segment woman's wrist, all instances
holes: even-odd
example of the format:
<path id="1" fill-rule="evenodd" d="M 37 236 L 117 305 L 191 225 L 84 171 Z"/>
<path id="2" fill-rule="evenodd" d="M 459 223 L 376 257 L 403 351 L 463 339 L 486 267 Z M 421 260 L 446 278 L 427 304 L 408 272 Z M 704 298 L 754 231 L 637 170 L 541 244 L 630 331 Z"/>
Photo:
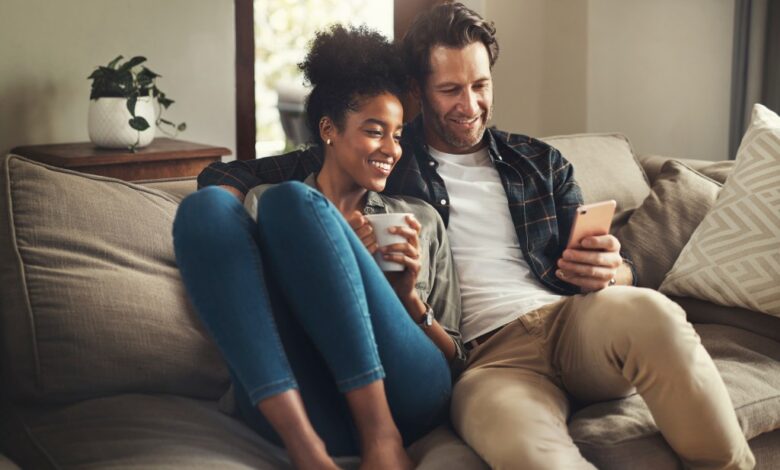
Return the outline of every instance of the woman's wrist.
<path id="1" fill-rule="evenodd" d="M 415 292 L 409 296 L 405 298 L 401 298 L 402 303 L 411 317 L 415 322 L 419 322 L 427 310 L 427 306 L 420 298 L 418 294 Z"/>

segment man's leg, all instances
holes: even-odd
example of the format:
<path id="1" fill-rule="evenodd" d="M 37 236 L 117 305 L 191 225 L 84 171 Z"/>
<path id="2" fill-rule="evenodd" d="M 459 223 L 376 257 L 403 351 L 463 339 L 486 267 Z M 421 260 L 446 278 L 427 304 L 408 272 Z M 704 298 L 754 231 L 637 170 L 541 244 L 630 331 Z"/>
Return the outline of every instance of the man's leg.
<path id="1" fill-rule="evenodd" d="M 634 386 L 647 404 L 662 434 L 688 467 L 714 469 L 753 468 L 755 461 L 737 421 L 733 406 L 722 379 L 692 326 L 686 320 L 684 311 L 675 303 L 656 291 L 627 287 L 610 287 L 599 292 L 572 298 L 565 302 L 559 315 L 553 361 L 560 369 L 562 381 L 567 391 L 580 400 L 591 402 L 625 396 Z"/>
<path id="2" fill-rule="evenodd" d="M 544 338 L 540 333 L 544 328 L 532 328 L 516 320 L 504 328 L 473 352 L 469 366 L 454 387 L 451 414 L 453 426 L 460 435 L 493 469 L 594 469 L 592 465 L 583 458 L 568 433 L 566 422 L 569 411 L 568 397 L 556 383 L 548 354 L 541 353 L 545 348 Z"/>

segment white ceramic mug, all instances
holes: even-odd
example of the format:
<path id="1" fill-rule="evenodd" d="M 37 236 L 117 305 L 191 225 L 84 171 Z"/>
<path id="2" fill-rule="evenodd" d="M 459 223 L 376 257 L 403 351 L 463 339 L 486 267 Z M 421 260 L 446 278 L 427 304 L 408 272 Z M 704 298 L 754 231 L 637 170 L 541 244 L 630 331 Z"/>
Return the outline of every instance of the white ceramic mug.
<path id="1" fill-rule="evenodd" d="M 405 227 L 409 226 L 405 217 L 414 215 L 410 213 L 387 213 L 385 214 L 376 214 L 364 215 L 373 228 L 377 241 L 378 246 L 381 247 L 398 243 L 404 243 L 408 241 L 404 236 L 388 232 L 390 227 L 398 226 Z M 383 271 L 402 271 L 406 268 L 403 264 L 387 260 L 383 258 L 383 254 L 378 249 L 374 255 L 375 259 Z"/>

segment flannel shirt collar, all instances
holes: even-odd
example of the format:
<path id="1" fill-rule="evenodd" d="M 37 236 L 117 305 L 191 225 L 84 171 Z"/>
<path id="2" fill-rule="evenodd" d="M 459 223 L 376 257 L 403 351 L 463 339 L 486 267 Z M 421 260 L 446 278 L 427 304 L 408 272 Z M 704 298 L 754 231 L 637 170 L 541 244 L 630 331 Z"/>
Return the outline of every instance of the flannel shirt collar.
<path id="1" fill-rule="evenodd" d="M 364 214 L 385 213 L 387 212 L 386 206 L 382 196 L 375 192 L 370 190 L 367 191 L 366 204 L 363 212 Z M 305 179 L 303 183 L 319 191 L 316 182 L 317 173 L 310 173 Z"/>

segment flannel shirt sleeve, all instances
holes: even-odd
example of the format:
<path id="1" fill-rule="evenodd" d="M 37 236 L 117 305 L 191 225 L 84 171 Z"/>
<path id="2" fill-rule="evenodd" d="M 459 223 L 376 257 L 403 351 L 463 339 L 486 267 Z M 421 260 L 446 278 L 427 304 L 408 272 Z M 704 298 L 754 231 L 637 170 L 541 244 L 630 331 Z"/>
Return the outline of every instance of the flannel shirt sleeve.
<path id="1" fill-rule="evenodd" d="M 198 188 L 214 185 L 224 185 L 233 187 L 245 195 L 251 189 L 262 184 L 275 184 L 292 179 L 303 180 L 314 168 L 307 169 L 303 162 L 307 155 L 305 151 L 295 151 L 287 154 L 277 156 L 260 158 L 252 160 L 235 160 L 227 163 L 219 162 L 214 162 L 204 169 L 198 177 Z"/>
<path id="2" fill-rule="evenodd" d="M 570 233 L 577 207 L 583 203 L 582 195 L 579 187 L 574 177 L 574 167 L 556 149 L 552 149 L 556 154 L 556 160 L 558 163 L 553 172 L 554 194 L 556 205 L 556 214 L 559 226 L 560 242 L 561 243 L 560 250 L 562 252 L 568 240 L 568 234 Z M 621 249 L 620 254 L 624 261 L 629 266 L 632 276 L 632 285 L 636 286 L 638 282 L 638 278 L 636 270 L 633 263 L 627 253 Z"/>
<path id="3" fill-rule="evenodd" d="M 198 189 L 208 186 L 217 185 L 223 185 L 232 187 L 245 194 L 252 188 L 263 183 L 263 180 L 257 176 L 260 159 L 244 161 L 235 160 L 225 163 L 219 161 L 211 163 L 200 173 L 197 179 Z"/>
<path id="4" fill-rule="evenodd" d="M 435 318 L 452 339 L 456 347 L 456 356 L 450 362 L 450 368 L 454 379 L 460 374 L 465 367 L 467 356 L 460 331 L 460 324 L 462 312 L 461 307 L 461 301 L 459 284 L 444 223 L 436 211 L 431 206 L 432 220 L 437 221 L 436 234 L 438 241 L 431 267 L 434 271 L 434 280 L 427 301 L 433 310 Z"/>

